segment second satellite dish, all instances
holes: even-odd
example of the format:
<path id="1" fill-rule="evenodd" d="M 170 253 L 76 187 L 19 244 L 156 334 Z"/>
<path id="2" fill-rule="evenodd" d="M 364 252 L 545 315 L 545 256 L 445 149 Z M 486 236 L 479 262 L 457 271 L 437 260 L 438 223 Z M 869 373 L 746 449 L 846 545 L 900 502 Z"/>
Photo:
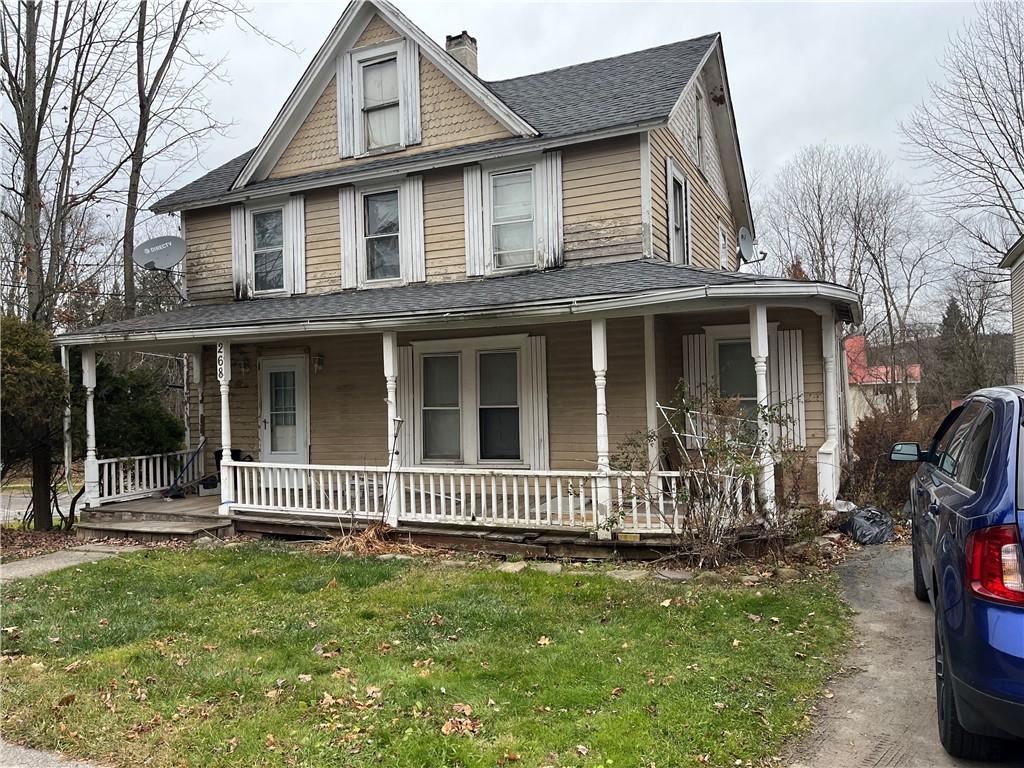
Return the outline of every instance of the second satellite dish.
<path id="1" fill-rule="evenodd" d="M 754 254 L 754 248 L 752 238 L 749 231 L 746 227 L 741 227 L 738 232 L 737 239 L 738 247 L 740 256 L 743 262 L 750 262 Z"/>
<path id="2" fill-rule="evenodd" d="M 163 236 L 147 240 L 135 247 L 133 251 L 133 259 L 138 266 L 148 270 L 170 270 L 184 258 L 186 250 L 186 243 L 182 238 L 174 236 Z"/>

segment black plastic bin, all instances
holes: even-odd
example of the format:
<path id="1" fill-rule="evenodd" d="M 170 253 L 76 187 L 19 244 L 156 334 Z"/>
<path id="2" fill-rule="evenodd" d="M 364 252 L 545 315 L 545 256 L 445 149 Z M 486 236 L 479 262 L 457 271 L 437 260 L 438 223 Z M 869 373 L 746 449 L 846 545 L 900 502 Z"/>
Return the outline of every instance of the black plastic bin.
<path id="1" fill-rule="evenodd" d="M 214 452 L 214 456 L 216 471 L 219 475 L 223 449 L 216 449 Z M 232 448 L 231 451 L 231 460 L 235 462 L 241 461 L 242 455 L 240 449 Z"/>

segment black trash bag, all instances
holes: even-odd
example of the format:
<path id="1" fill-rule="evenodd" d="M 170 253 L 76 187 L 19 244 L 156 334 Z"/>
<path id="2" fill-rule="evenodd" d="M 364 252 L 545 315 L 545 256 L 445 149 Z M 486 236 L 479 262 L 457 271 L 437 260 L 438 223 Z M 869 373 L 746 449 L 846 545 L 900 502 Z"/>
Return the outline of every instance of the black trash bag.
<path id="1" fill-rule="evenodd" d="M 852 538 L 858 543 L 868 545 L 885 543 L 891 540 L 894 534 L 894 525 L 891 515 L 873 506 L 866 506 L 855 509 L 843 523 L 839 526 L 839 530 Z"/>

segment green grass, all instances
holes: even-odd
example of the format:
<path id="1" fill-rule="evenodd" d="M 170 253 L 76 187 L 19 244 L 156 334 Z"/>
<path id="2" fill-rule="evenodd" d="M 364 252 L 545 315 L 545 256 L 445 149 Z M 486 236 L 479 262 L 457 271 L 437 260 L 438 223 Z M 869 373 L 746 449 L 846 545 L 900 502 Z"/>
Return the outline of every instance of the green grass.
<path id="1" fill-rule="evenodd" d="M 709 754 L 710 764 L 723 766 L 773 755 L 784 738 L 803 728 L 805 710 L 827 675 L 848 631 L 848 613 L 831 580 L 754 588 L 721 589 L 651 582 L 623 583 L 573 567 L 556 577 L 531 571 L 505 575 L 484 567 L 446 568 L 429 561 L 411 563 L 301 554 L 263 546 L 213 551 L 147 551 L 7 586 L 3 593 L 4 662 L 0 668 L 5 738 L 129 766 L 491 766 L 516 763 L 526 766 L 686 766 Z M 464 717 L 455 705 L 471 706 L 476 735 L 442 733 L 448 718 Z"/>

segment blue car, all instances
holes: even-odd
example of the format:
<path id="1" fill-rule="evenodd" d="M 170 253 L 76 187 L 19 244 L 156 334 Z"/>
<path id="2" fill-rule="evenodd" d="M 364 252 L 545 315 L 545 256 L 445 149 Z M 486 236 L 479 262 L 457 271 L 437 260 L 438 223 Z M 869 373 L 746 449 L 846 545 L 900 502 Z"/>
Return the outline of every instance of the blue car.
<path id="1" fill-rule="evenodd" d="M 1001 387 L 977 391 L 948 414 L 925 451 L 915 443 L 896 443 L 890 453 L 891 460 L 921 462 L 910 483 L 913 542 L 913 580 L 915 597 L 932 603 L 935 617 L 935 669 L 938 724 L 941 743 L 950 756 L 984 761 L 1024 753 L 1024 459 L 1024 387 Z"/>

